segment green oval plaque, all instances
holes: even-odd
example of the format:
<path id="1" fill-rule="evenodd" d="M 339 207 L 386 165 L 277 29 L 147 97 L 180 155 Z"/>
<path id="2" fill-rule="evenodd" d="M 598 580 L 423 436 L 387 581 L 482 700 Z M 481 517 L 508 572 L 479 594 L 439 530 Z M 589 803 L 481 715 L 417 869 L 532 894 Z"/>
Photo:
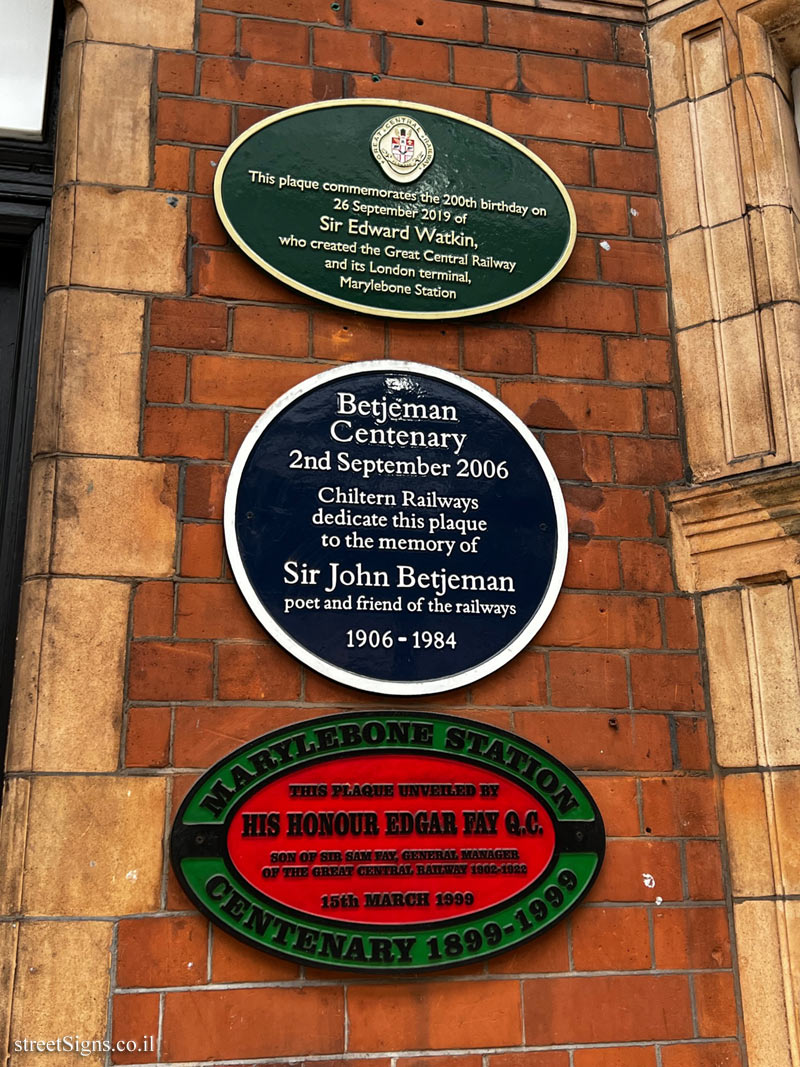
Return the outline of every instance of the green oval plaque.
<path id="1" fill-rule="evenodd" d="M 385 316 L 436 319 L 483 313 L 525 298 L 549 282 L 564 265 L 575 243 L 575 212 L 564 186 L 546 164 L 515 140 L 478 121 L 431 106 L 388 100 L 333 100 L 290 109 L 271 116 L 246 131 L 225 151 L 215 178 L 215 202 L 223 223 L 235 242 L 254 261 L 283 282 L 318 299 L 358 311 Z"/>

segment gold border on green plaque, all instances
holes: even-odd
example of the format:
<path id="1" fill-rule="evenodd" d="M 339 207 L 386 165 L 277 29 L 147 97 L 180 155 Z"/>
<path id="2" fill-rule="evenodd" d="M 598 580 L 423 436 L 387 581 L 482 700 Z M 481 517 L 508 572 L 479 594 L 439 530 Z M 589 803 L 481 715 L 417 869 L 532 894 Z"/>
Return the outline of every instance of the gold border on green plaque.
<path id="1" fill-rule="evenodd" d="M 484 313 L 516 303 L 535 293 L 551 281 L 565 265 L 574 247 L 577 229 L 574 207 L 565 186 L 548 165 L 520 142 L 487 124 L 455 112 L 429 105 L 391 99 L 337 99 L 306 104 L 281 111 L 258 122 L 238 136 L 228 147 L 218 165 L 214 182 L 214 196 L 216 208 L 224 227 L 235 243 L 248 257 L 268 273 L 291 288 L 329 304 L 367 314 L 393 318 L 438 320 L 470 316 Z M 352 107 L 367 108 L 371 107 L 437 115 L 476 129 L 514 148 L 542 171 L 553 184 L 565 206 L 568 222 L 568 230 L 563 249 L 557 260 L 545 273 L 523 288 L 499 299 L 449 310 L 407 310 L 362 303 L 336 296 L 306 283 L 278 268 L 247 243 L 232 220 L 223 202 L 222 185 L 225 172 L 235 153 L 250 139 L 269 126 L 308 112 Z M 381 171 L 376 165 L 375 183 Z"/>

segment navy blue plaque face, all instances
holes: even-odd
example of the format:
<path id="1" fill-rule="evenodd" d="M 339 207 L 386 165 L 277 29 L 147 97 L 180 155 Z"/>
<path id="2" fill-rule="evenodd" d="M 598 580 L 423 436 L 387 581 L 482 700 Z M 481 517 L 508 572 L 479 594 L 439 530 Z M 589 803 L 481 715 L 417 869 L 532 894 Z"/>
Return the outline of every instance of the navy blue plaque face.
<path id="1" fill-rule="evenodd" d="M 394 694 L 438 692 L 476 680 L 514 657 L 542 625 L 558 594 L 566 561 L 566 515 L 557 479 L 540 447 L 524 424 L 493 396 L 455 375 L 416 364 L 380 361 L 325 372 L 287 393 L 260 417 L 237 456 L 228 485 L 225 509 L 226 540 L 234 575 L 255 614 L 277 641 L 309 666 L 338 681 L 371 691 Z"/>

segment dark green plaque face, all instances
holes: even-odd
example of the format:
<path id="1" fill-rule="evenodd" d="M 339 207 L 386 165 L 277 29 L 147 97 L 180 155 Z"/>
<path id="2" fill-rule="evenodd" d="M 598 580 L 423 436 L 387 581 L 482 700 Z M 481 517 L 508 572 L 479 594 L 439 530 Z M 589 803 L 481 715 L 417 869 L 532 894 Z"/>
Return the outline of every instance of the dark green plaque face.
<path id="1" fill-rule="evenodd" d="M 436 319 L 480 313 L 518 301 L 545 285 L 564 265 L 574 245 L 576 227 L 573 206 L 561 182 L 543 162 L 517 142 L 483 123 L 429 106 L 382 100 L 336 100 L 290 109 L 270 117 L 245 132 L 228 148 L 216 172 L 215 197 L 220 217 L 234 240 L 249 257 L 283 282 L 324 301 L 371 314 Z"/>

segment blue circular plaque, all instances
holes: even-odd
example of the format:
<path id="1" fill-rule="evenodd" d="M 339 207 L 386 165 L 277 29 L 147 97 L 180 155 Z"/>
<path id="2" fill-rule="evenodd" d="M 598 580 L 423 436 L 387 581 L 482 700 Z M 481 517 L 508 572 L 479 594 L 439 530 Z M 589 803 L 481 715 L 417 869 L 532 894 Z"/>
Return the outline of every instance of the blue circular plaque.
<path id="1" fill-rule="evenodd" d="M 557 479 L 540 445 L 520 419 L 489 393 L 453 374 L 410 362 L 376 361 L 326 371 L 289 391 L 263 414 L 244 441 L 232 468 L 225 501 L 226 542 L 234 576 L 254 613 L 272 636 L 304 663 L 339 682 L 377 693 L 416 694 L 439 692 L 475 681 L 506 663 L 528 643 L 549 614 L 562 583 L 567 553 L 566 513 Z"/>

